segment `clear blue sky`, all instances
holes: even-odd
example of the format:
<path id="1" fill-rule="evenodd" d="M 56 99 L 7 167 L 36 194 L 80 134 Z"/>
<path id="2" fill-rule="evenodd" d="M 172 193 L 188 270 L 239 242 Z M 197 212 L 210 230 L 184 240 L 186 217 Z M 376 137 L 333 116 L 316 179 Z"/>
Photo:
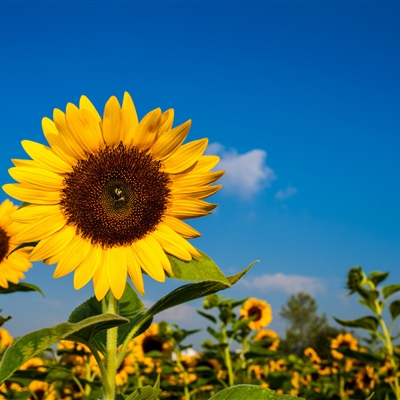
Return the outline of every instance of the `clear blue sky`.
<path id="1" fill-rule="evenodd" d="M 275 314 L 271 327 L 282 332 L 284 326 L 277 313 L 291 293 L 304 289 L 315 296 L 322 312 L 342 318 L 362 316 L 354 298 L 344 299 L 346 274 L 350 266 L 360 264 L 369 272 L 373 270 L 391 271 L 391 283 L 400 282 L 400 188 L 399 183 L 400 161 L 400 2 L 154 2 L 0 2 L 1 71 L 0 126 L 1 140 L 0 183 L 12 182 L 7 171 L 13 158 L 27 158 L 19 142 L 24 139 L 45 143 L 41 128 L 42 116 L 52 117 L 53 108 L 65 109 L 67 102 L 78 103 L 80 95 L 86 94 L 101 111 L 111 94 L 121 99 L 125 90 L 132 95 L 140 117 L 156 107 L 175 109 L 176 125 L 190 118 L 193 122 L 188 140 L 209 137 L 212 152 L 218 152 L 227 171 L 222 190 L 211 199 L 219 205 L 214 215 L 192 222 L 204 235 L 193 243 L 212 257 L 226 274 L 236 273 L 255 259 L 261 260 L 243 281 L 224 293 L 237 298 L 255 296 L 271 303 Z M 47 296 L 45 300 L 36 294 L 15 294 L 1 297 L 0 309 L 14 317 L 6 326 L 14 336 L 65 321 L 71 310 L 94 293 L 90 284 L 80 291 L 73 290 L 72 277 L 52 280 L 53 267 L 37 263 L 27 274 L 27 281 L 39 285 Z M 171 322 L 194 328 L 201 327 L 202 322 L 193 311 L 200 303 L 192 303 L 164 316 Z M 173 281 L 162 285 L 147 278 L 145 302 L 149 304 L 177 285 Z"/>

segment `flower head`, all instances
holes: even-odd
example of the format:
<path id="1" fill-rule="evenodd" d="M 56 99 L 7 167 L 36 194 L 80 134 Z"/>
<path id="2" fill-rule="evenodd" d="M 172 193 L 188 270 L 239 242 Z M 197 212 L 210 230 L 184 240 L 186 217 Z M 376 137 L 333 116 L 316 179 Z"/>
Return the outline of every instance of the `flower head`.
<path id="1" fill-rule="evenodd" d="M 191 120 L 173 128 L 173 109 L 162 113 L 160 109 L 152 110 L 139 123 L 133 102 L 129 94 L 125 92 L 122 107 L 114 96 L 107 101 L 102 118 L 87 97 L 81 96 L 79 108 L 69 102 L 65 113 L 55 108 L 52 120 L 44 117 L 42 127 L 50 147 L 26 140 L 21 143 L 32 160 L 13 160 L 15 166 L 8 171 L 19 184 L 8 184 L 3 187 L 8 194 L 31 205 L 15 212 L 13 218 L 27 225 L 16 237 L 23 242 L 41 241 L 31 254 L 31 261 L 43 260 L 49 264 L 58 263 L 54 275 L 55 279 L 74 271 L 74 288 L 79 289 L 93 279 L 95 295 L 99 301 L 110 289 L 118 300 L 123 295 L 128 274 L 139 293 L 144 294 L 142 271 L 158 281 L 164 281 L 166 274 L 173 275 L 167 253 L 187 262 L 201 254 L 186 240 L 201 235 L 181 220 L 208 215 L 215 206 L 203 200 L 218 191 L 222 185 L 210 186 L 224 173 L 210 171 L 219 161 L 219 157 L 203 155 L 207 145 L 207 139 L 198 140 L 182 145 L 189 131 Z"/>
<path id="2" fill-rule="evenodd" d="M 265 340 L 265 344 L 262 344 L 262 347 L 271 351 L 276 351 L 278 348 L 280 342 L 279 337 L 279 336 L 275 331 L 269 330 L 265 329 L 267 330 L 261 330 L 257 332 L 254 338 L 255 341 Z"/>
<path id="3" fill-rule="evenodd" d="M 240 313 L 245 319 L 255 316 L 253 320 L 248 323 L 249 328 L 254 330 L 261 329 L 267 326 L 272 320 L 272 313 L 271 306 L 265 301 L 254 298 L 250 298 L 245 302 L 240 310 Z"/>
<path id="4" fill-rule="evenodd" d="M 25 279 L 24 273 L 32 266 L 27 256 L 32 248 L 26 247 L 18 250 L 9 255 L 10 252 L 23 242 L 19 240 L 16 237 L 21 228 L 21 224 L 13 221 L 9 216 L 19 208 L 6 198 L 0 206 L 0 287 L 7 288 L 9 287 L 9 282 L 16 284 L 18 284 L 20 279 Z"/>
<path id="5" fill-rule="evenodd" d="M 347 347 L 352 350 L 357 350 L 358 348 L 358 340 L 355 338 L 349 333 L 344 333 L 346 334 L 339 334 L 336 338 L 331 341 L 331 352 L 333 357 L 337 359 L 341 359 L 345 356 L 341 353 L 334 349 L 336 349 L 340 347 Z"/>

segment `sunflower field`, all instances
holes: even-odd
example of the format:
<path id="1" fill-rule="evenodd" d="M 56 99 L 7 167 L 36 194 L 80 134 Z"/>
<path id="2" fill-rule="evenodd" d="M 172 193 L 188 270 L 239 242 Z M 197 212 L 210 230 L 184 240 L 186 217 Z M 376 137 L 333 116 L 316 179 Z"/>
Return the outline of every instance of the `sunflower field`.
<path id="1" fill-rule="evenodd" d="M 3 326 L 10 317 L 0 317 L 0 400 L 93 400 L 220 399 L 291 400 L 297 397 L 309 399 L 400 399 L 398 364 L 400 352 L 392 332 L 396 318 L 400 315 L 400 300 L 388 301 L 400 288 L 399 283 L 379 287 L 389 273 L 373 272 L 367 276 L 360 267 L 351 268 L 346 286 L 369 311 L 368 315 L 352 321 L 336 319 L 346 329 L 362 329 L 370 334 L 362 341 L 348 330 L 327 339 L 330 347 L 319 354 L 313 346 L 305 348 L 302 354 L 294 354 L 282 348 L 283 338 L 267 328 L 272 319 L 272 310 L 266 299 L 231 299 L 219 294 L 239 281 L 256 262 L 234 275 L 226 276 L 207 254 L 194 247 L 190 241 L 201 234 L 183 220 L 207 216 L 218 206 L 205 200 L 221 189 L 221 184 L 213 185 L 226 171 L 213 171 L 220 157 L 206 154 L 207 138 L 184 143 L 190 130 L 191 120 L 173 128 L 174 110 L 155 109 L 139 120 L 131 96 L 125 91 L 121 105 L 115 95 L 108 99 L 102 116 L 86 96 L 80 96 L 79 107 L 68 102 L 65 112 L 55 108 L 52 119 L 45 117 L 41 123 L 48 146 L 23 139 L 22 145 L 30 159 L 13 159 L 9 174 L 16 182 L 3 185 L 3 191 L 22 203 L 18 206 L 7 199 L 0 205 L 0 294 L 10 295 L 17 291 L 41 291 L 37 286 L 20 282 L 36 260 L 55 267 L 53 277 L 58 279 L 73 272 L 75 289 L 79 290 L 92 281 L 95 295 L 71 312 L 67 322 L 29 333 L 15 340 Z M 204 306 L 196 312 L 206 320 L 209 338 L 201 344 L 201 351 L 194 351 L 188 342 L 197 329 L 188 331 L 170 322 L 153 323 L 153 318 L 162 311 L 202 297 Z M 185 283 L 146 308 L 142 300 L 145 293 L 143 274 L 159 282 L 174 279 Z"/>

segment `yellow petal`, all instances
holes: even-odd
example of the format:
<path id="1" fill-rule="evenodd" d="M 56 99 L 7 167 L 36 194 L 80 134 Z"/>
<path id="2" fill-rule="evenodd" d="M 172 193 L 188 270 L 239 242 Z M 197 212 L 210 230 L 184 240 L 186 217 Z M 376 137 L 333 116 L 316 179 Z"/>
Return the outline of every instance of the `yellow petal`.
<path id="1" fill-rule="evenodd" d="M 81 111 L 83 109 L 84 109 L 88 111 L 92 114 L 94 118 L 97 123 L 100 123 L 101 119 L 101 118 L 98 112 L 94 106 L 91 102 L 86 96 L 82 95 L 80 99 L 80 103 L 79 103 Z"/>
<path id="2" fill-rule="evenodd" d="M 209 215 L 211 210 L 213 210 L 218 204 L 211 204 L 201 200 L 195 199 L 186 198 L 186 199 L 173 198 L 173 201 L 171 201 L 170 205 L 165 214 L 181 219 L 195 218 L 206 215 Z"/>
<path id="3" fill-rule="evenodd" d="M 146 150 L 153 145 L 157 137 L 158 129 L 160 124 L 161 116 L 161 109 L 157 108 L 146 115 L 140 122 L 133 137 L 132 141 L 132 145 L 136 147 L 140 150 Z"/>
<path id="4" fill-rule="evenodd" d="M 147 236 L 142 240 L 144 241 L 150 246 L 152 254 L 153 254 L 159 259 L 164 270 L 167 271 L 170 276 L 173 276 L 173 274 L 170 262 L 160 244 L 151 236 Z"/>
<path id="5" fill-rule="evenodd" d="M 197 172 L 196 173 L 200 172 L 209 171 L 217 165 L 220 160 L 220 156 L 211 155 L 201 156 L 200 158 L 197 162 L 193 170 L 193 172 Z"/>
<path id="6" fill-rule="evenodd" d="M 70 165 L 74 165 L 78 158 L 77 156 L 60 137 L 58 133 L 57 129 L 53 121 L 46 117 L 42 119 L 42 127 L 44 134 L 54 153 L 64 161 Z"/>
<path id="7" fill-rule="evenodd" d="M 107 250 L 105 254 L 105 259 L 104 263 L 107 273 L 109 284 L 112 291 L 116 299 L 119 300 L 122 296 L 124 292 L 126 284 L 127 274 L 127 264 L 125 256 L 125 252 L 119 247 L 115 247 Z"/>
<path id="8" fill-rule="evenodd" d="M 150 234 L 154 238 L 155 238 L 162 247 L 164 251 L 182 260 L 186 261 L 190 261 L 192 258 L 190 252 L 186 248 L 176 241 L 174 239 L 179 235 L 173 231 L 174 235 L 172 235 L 164 230 L 160 230 L 159 228 L 161 224 L 159 224 L 158 229 Z"/>
<path id="9" fill-rule="evenodd" d="M 156 159 L 161 160 L 165 159 L 176 151 L 181 145 L 185 139 L 189 131 L 191 124 L 191 120 L 190 120 L 176 127 L 162 135 L 151 148 L 151 152 Z"/>
<path id="10" fill-rule="evenodd" d="M 170 175 L 171 180 L 172 180 L 174 185 L 180 187 L 190 187 L 195 185 L 198 186 L 205 186 L 210 184 L 214 182 L 220 178 L 226 171 L 206 172 L 191 172 L 186 174 L 182 174 Z"/>
<path id="11" fill-rule="evenodd" d="M 129 147 L 132 143 L 133 138 L 139 124 L 138 119 L 137 113 L 133 102 L 131 97 L 128 92 L 125 91 L 122 106 L 122 119 L 121 140 Z"/>
<path id="12" fill-rule="evenodd" d="M 74 238 L 76 234 L 75 229 L 69 226 L 64 226 L 62 229 L 45 239 L 41 240 L 37 246 L 33 250 L 30 256 L 30 261 L 38 261 L 50 258 L 68 247 Z"/>
<path id="13" fill-rule="evenodd" d="M 29 189 L 22 186 L 18 184 L 7 184 L 3 186 L 3 190 L 9 195 L 21 201 L 36 204 L 48 204 L 46 205 L 54 204 L 58 204 L 60 200 L 60 191 L 52 191 L 50 192 L 46 191 Z"/>
<path id="14" fill-rule="evenodd" d="M 87 256 L 75 271 L 74 274 L 74 288 L 77 290 L 81 289 L 84 286 L 92 279 L 99 265 L 102 260 L 102 248 L 95 246 L 91 246 L 89 253 Z"/>
<path id="15" fill-rule="evenodd" d="M 76 140 L 87 153 L 96 153 L 99 149 L 104 147 L 104 143 L 100 126 L 93 115 L 88 111 L 84 109 L 80 110 L 73 104 L 70 103 L 67 105 L 66 120 L 70 131 Z"/>
<path id="16" fill-rule="evenodd" d="M 68 149 L 73 155 L 77 159 L 85 159 L 86 157 L 85 149 L 81 145 L 79 136 L 73 134 L 70 130 L 67 123 L 65 115 L 62 111 L 58 109 L 54 109 L 53 113 L 53 117 L 55 125 L 57 129 L 59 138 L 63 141 Z"/>
<path id="17" fill-rule="evenodd" d="M 9 169 L 9 173 L 13 179 L 23 184 L 25 187 L 37 190 L 52 191 L 56 191 L 61 190 L 64 186 L 63 182 L 65 178 L 55 173 L 43 168 L 27 167 L 13 167 Z"/>
<path id="18" fill-rule="evenodd" d="M 171 197 L 173 198 L 190 197 L 194 197 L 200 199 L 204 199 L 214 194 L 222 188 L 222 184 L 212 186 L 205 186 L 179 187 L 171 187 Z"/>
<path id="19" fill-rule="evenodd" d="M 173 154 L 163 162 L 164 166 L 162 170 L 167 173 L 174 174 L 181 172 L 185 170 L 190 167 L 197 162 L 199 158 L 204 152 L 206 148 L 208 143 L 208 139 L 201 139 L 186 144 L 182 146 Z"/>
<path id="20" fill-rule="evenodd" d="M 165 215 L 163 219 L 163 222 L 184 238 L 194 238 L 202 236 L 199 232 L 184 222 L 176 218 L 171 216 Z"/>
<path id="21" fill-rule="evenodd" d="M 98 301 L 102 300 L 107 293 L 110 287 L 109 284 L 107 273 L 107 271 L 104 265 L 105 253 L 108 250 L 102 250 L 101 256 L 102 260 L 99 265 L 93 277 L 93 283 L 94 287 L 95 295 Z"/>
<path id="22" fill-rule="evenodd" d="M 61 256 L 55 271 L 54 270 L 53 278 L 59 278 L 68 274 L 74 270 L 82 263 L 89 253 L 91 246 L 90 242 L 83 239 L 76 235 L 75 237 L 67 248 L 63 252 Z"/>
<path id="23" fill-rule="evenodd" d="M 165 133 L 171 130 L 173 124 L 174 116 L 174 110 L 172 109 L 168 109 L 170 110 L 167 110 L 162 114 L 160 122 L 160 126 L 158 130 L 158 137 L 160 137 Z"/>
<path id="24" fill-rule="evenodd" d="M 18 209 L 11 214 L 12 219 L 18 222 L 23 223 L 31 223 L 40 219 L 47 215 L 61 213 L 60 209 L 58 205 L 32 205 L 31 205 Z"/>
<path id="25" fill-rule="evenodd" d="M 48 147 L 38 143 L 31 141 L 27 140 L 23 140 L 22 145 L 24 149 L 27 153 L 39 166 L 49 169 L 53 172 L 62 174 L 68 172 L 72 171 L 71 165 L 62 160 L 59 156 L 55 154 L 53 150 Z"/>
<path id="26" fill-rule="evenodd" d="M 201 256 L 197 251 L 187 240 L 183 238 L 177 233 L 172 229 L 164 223 L 160 223 L 157 227 L 157 229 L 153 234 L 157 232 L 160 232 L 165 235 L 165 238 L 174 242 L 175 245 L 185 249 L 190 253 L 193 257 L 200 258 Z M 159 243 L 163 246 L 161 242 Z"/>
<path id="27" fill-rule="evenodd" d="M 103 122 L 103 135 L 105 143 L 112 148 L 117 146 L 120 142 L 122 119 L 122 117 L 120 105 L 116 97 L 112 96 L 107 102 L 104 109 Z"/>
<path id="28" fill-rule="evenodd" d="M 165 282 L 165 275 L 160 259 L 152 252 L 151 248 L 145 240 L 140 240 L 133 243 L 132 247 L 134 254 L 138 259 L 140 263 L 141 268 L 150 276 L 157 281 L 161 282 Z"/>
<path id="29" fill-rule="evenodd" d="M 132 248 L 130 247 L 124 247 L 125 255 L 127 263 L 128 273 L 134 285 L 140 294 L 143 295 L 145 294 L 144 286 L 143 277 L 140 265 L 134 256 L 132 252 Z"/>
<path id="30" fill-rule="evenodd" d="M 65 217 L 59 212 L 54 213 L 46 216 L 42 219 L 32 224 L 23 224 L 28 225 L 18 233 L 15 238 L 18 241 L 24 243 L 34 242 L 35 241 L 44 239 L 48 237 L 61 229 L 65 226 L 66 222 Z"/>

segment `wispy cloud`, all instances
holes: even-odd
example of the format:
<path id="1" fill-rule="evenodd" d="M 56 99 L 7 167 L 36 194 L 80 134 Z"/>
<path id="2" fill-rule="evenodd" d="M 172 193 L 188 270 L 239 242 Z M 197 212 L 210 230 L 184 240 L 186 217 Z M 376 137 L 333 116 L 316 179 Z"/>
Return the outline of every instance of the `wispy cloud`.
<path id="1" fill-rule="evenodd" d="M 225 169 L 226 173 L 222 179 L 224 184 L 225 189 L 246 198 L 250 198 L 255 194 L 259 192 L 266 187 L 270 187 L 272 181 L 276 179 L 276 175 L 272 169 L 266 165 L 267 153 L 263 150 L 259 149 L 255 149 L 243 154 L 239 154 L 235 149 L 227 149 L 222 145 L 218 143 L 213 143 L 208 146 L 208 154 L 217 154 L 222 158 L 218 166 L 219 169 Z"/>
<path id="2" fill-rule="evenodd" d="M 319 278 L 288 274 L 277 273 L 275 274 L 266 274 L 255 277 L 242 279 L 241 281 L 244 286 L 253 290 L 262 290 L 279 291 L 291 294 L 295 294 L 301 292 L 307 293 L 313 296 L 319 292 L 325 292 L 326 288 L 325 281 Z"/>
<path id="3" fill-rule="evenodd" d="M 275 196 L 277 200 L 284 200 L 295 195 L 298 191 L 296 188 L 292 187 L 289 185 L 286 189 L 282 190 L 284 189 L 278 191 Z"/>

